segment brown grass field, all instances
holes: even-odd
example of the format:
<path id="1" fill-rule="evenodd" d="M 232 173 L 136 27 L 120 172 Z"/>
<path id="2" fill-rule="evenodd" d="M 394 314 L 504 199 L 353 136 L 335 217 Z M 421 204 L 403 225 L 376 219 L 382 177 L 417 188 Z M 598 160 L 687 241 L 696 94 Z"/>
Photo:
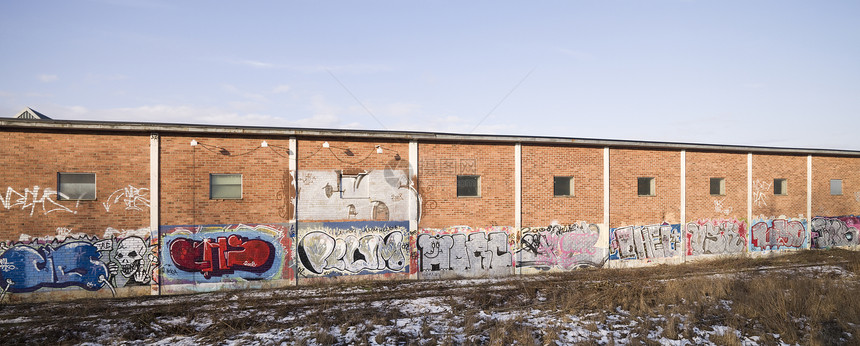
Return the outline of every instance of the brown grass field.
<path id="1" fill-rule="evenodd" d="M 657 345 L 666 344 L 767 345 L 784 343 L 807 345 L 860 344 L 860 252 L 835 249 L 791 252 L 760 258 L 732 258 L 631 269 L 587 269 L 558 274 L 438 281 L 383 281 L 333 285 L 319 285 L 270 290 L 218 292 L 206 294 L 28 304 L 0 304 L 4 318 L 0 324 L 0 341 L 4 344 L 291 344 L 422 344 L 528 344 L 614 344 Z"/>

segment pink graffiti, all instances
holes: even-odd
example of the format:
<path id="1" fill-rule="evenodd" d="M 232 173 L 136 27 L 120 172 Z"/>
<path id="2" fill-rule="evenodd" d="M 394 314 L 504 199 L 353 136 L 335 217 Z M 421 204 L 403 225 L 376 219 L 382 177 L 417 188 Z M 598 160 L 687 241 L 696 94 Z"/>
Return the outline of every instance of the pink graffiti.
<path id="1" fill-rule="evenodd" d="M 583 261 L 575 255 L 596 255 L 595 246 L 599 236 L 597 233 L 563 233 L 545 232 L 538 246 L 538 250 L 535 259 L 535 263 L 541 265 L 557 265 L 567 269 L 572 267 Z"/>
<path id="2" fill-rule="evenodd" d="M 751 231 L 751 240 L 754 247 L 761 249 L 769 248 L 774 249 L 781 247 L 790 247 L 799 248 L 803 245 L 805 229 L 802 223 L 798 221 L 790 221 L 782 219 L 776 219 L 772 221 L 772 226 L 768 227 L 767 222 L 759 222 L 752 226 Z"/>

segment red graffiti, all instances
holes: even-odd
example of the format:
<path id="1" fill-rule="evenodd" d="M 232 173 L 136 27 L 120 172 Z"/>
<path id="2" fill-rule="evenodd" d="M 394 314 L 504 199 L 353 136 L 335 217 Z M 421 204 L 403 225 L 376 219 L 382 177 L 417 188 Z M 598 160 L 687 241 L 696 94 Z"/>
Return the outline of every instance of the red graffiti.
<path id="1" fill-rule="evenodd" d="M 185 238 L 177 238 L 170 243 L 169 250 L 171 258 L 178 269 L 190 272 L 200 272 L 207 278 L 233 273 L 235 270 L 239 270 L 260 273 L 267 271 L 273 263 L 275 251 L 272 245 L 262 240 L 256 239 L 251 240 L 237 235 L 231 235 L 227 237 L 221 237 L 199 241 Z"/>
<path id="2" fill-rule="evenodd" d="M 782 247 L 791 247 L 798 248 L 803 246 L 805 229 L 802 223 L 798 221 L 791 221 L 780 219 L 776 219 L 772 221 L 772 226 L 768 227 L 767 222 L 757 222 L 751 229 L 752 240 L 752 245 L 760 250 L 768 248 L 775 249 Z"/>

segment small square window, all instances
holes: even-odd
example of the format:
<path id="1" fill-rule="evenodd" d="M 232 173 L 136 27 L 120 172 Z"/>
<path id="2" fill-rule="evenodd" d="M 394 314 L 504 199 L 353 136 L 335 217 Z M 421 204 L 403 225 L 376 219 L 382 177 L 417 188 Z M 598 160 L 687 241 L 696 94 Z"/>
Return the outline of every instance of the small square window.
<path id="1" fill-rule="evenodd" d="M 242 174 L 210 174 L 210 199 L 242 199 Z"/>
<path id="2" fill-rule="evenodd" d="M 554 196 L 574 196 L 574 181 L 573 177 L 555 176 L 554 179 Z"/>
<path id="3" fill-rule="evenodd" d="M 474 175 L 461 175 L 457 177 L 457 197 L 480 197 L 480 176 Z"/>
<path id="4" fill-rule="evenodd" d="M 96 177 L 95 173 L 58 173 L 58 200 L 96 200 Z"/>
<path id="5" fill-rule="evenodd" d="M 830 194 L 833 195 L 841 195 L 843 194 L 842 189 L 842 180 L 840 179 L 833 179 L 831 180 L 830 181 Z"/>
<path id="6" fill-rule="evenodd" d="M 713 195 L 721 195 L 719 196 L 725 195 L 725 178 L 710 178 L 710 194 Z"/>
<path id="7" fill-rule="evenodd" d="M 639 196 L 656 196 L 656 187 L 655 178 L 651 177 L 638 177 L 637 180 L 637 190 Z"/>
<path id="8" fill-rule="evenodd" d="M 774 179 L 774 185 L 773 183 L 774 191 L 774 195 L 787 195 L 787 180 L 785 179 Z"/>

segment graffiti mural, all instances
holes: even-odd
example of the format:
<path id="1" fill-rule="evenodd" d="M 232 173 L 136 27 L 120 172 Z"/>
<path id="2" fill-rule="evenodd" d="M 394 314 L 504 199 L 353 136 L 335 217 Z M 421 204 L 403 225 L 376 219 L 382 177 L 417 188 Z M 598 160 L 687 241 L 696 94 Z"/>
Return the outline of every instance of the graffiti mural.
<path id="1" fill-rule="evenodd" d="M 813 248 L 825 248 L 845 246 L 855 246 L 860 245 L 860 237 L 858 237 L 858 229 L 860 229 L 860 218 L 852 215 L 851 216 L 829 217 L 816 217 L 812 219 L 811 234 L 811 243 Z"/>
<path id="2" fill-rule="evenodd" d="M 384 221 L 408 219 L 408 198 L 410 191 L 407 173 L 401 170 L 377 170 L 349 172 L 330 170 L 323 171 L 300 171 L 299 178 L 298 199 L 302 201 L 298 206 L 298 216 L 304 220 L 367 220 Z"/>
<path id="3" fill-rule="evenodd" d="M 30 217 L 38 210 L 41 214 L 46 215 L 52 212 L 58 211 L 76 214 L 77 212 L 57 202 L 57 197 L 68 198 L 68 197 L 50 188 L 40 188 L 38 185 L 31 188 L 25 188 L 23 193 L 17 191 L 10 187 L 7 188 L 5 195 L 0 195 L 0 204 L 7 210 L 19 207 L 25 212 L 29 210 Z"/>
<path id="4" fill-rule="evenodd" d="M 10 244 L 0 243 L 0 287 L 4 293 L 32 292 L 44 288 L 55 288 L 78 287 L 86 290 L 95 291 L 108 287 L 113 293 L 115 288 L 121 287 L 151 285 L 155 284 L 153 272 L 157 266 L 157 257 L 154 253 L 156 246 L 150 243 L 151 238 L 149 229 L 121 231 L 109 228 L 102 239 L 94 236 L 79 235 L 37 238 L 32 240 L 15 242 Z"/>
<path id="5" fill-rule="evenodd" d="M 673 257 L 679 253 L 680 237 L 680 225 L 664 223 L 662 224 L 643 226 L 629 226 L 616 228 L 610 230 L 610 260 L 619 259 L 651 259 Z"/>
<path id="6" fill-rule="evenodd" d="M 294 235 L 294 225 L 288 224 L 240 224 L 234 225 L 166 226 L 162 226 L 162 249 L 161 255 L 163 259 L 162 272 L 165 284 L 180 284 L 225 282 L 249 280 L 261 280 L 292 279 L 295 268 L 292 259 L 292 239 Z"/>
<path id="7" fill-rule="evenodd" d="M 297 246 L 297 253 L 300 265 L 299 270 L 300 277 L 308 277 L 400 273 L 408 273 L 410 269 L 410 258 L 408 222 L 380 222 L 369 221 L 359 222 L 300 223 L 301 234 Z"/>
<path id="8" fill-rule="evenodd" d="M 771 250 L 798 249 L 804 246 L 806 239 L 806 220 L 777 219 L 759 220 L 755 220 L 750 230 L 750 250 L 756 251 Z"/>
<path id="9" fill-rule="evenodd" d="M 736 220 L 701 220 L 694 222 L 690 222 L 686 226 L 687 255 L 693 256 L 711 254 L 733 254 L 745 252 L 747 243 L 747 228 L 744 222 Z"/>
<path id="10" fill-rule="evenodd" d="M 513 261 L 512 249 L 514 244 L 510 236 L 514 232 L 511 227 L 495 227 L 475 230 L 466 226 L 457 226 L 441 230 L 423 229 L 417 238 L 416 243 L 419 259 L 419 269 L 423 277 L 456 276 L 487 276 L 512 275 Z"/>
<path id="11" fill-rule="evenodd" d="M 566 270 L 583 267 L 602 267 L 608 257 L 608 250 L 605 239 L 600 247 L 601 227 L 595 224 L 583 223 L 565 226 L 557 225 L 552 225 L 545 227 L 523 228 L 520 240 L 520 246 L 517 252 L 517 267 L 532 268 L 543 271 L 557 269 Z"/>
<path id="12" fill-rule="evenodd" d="M 770 194 L 773 190 L 773 182 L 771 181 L 756 180 L 753 185 L 753 194 L 754 203 L 756 207 L 762 207 L 767 206 L 767 200 Z"/>

